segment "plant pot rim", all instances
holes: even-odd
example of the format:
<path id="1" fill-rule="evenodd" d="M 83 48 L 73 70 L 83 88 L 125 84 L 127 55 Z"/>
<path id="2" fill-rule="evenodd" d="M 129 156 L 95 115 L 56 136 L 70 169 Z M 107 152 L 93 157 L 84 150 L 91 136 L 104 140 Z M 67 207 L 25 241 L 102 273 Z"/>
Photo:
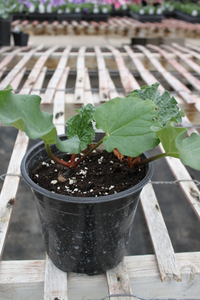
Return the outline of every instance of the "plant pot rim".
<path id="1" fill-rule="evenodd" d="M 31 188 L 37 192 L 42 194 L 49 198 L 50 198 L 54 201 L 61 201 L 71 203 L 77 203 L 92 204 L 104 202 L 107 202 L 122 198 L 126 195 L 126 196 L 130 196 L 135 192 L 142 190 L 142 189 L 149 181 L 152 176 L 154 171 L 154 167 L 153 162 L 148 163 L 148 169 L 146 174 L 144 178 L 137 184 L 131 188 L 128 189 L 119 193 L 110 195 L 95 197 L 80 197 L 63 195 L 55 193 L 54 193 L 39 186 L 31 179 L 28 173 L 26 166 L 26 162 L 32 160 L 29 158 L 33 155 L 31 154 L 37 155 L 40 151 L 44 149 L 44 145 L 43 141 L 41 141 L 29 149 L 23 158 L 21 164 L 21 174 L 24 180 Z M 143 155 L 144 155 L 148 158 L 149 156 L 147 152 L 144 152 Z M 67 136 L 65 135 L 61 135 L 60 138 L 64 138 Z"/>

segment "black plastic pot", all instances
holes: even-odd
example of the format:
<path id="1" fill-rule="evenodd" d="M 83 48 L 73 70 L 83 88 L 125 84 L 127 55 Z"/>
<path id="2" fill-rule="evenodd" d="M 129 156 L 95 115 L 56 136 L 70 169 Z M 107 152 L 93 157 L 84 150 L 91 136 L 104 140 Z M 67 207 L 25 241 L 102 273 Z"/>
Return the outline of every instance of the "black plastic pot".
<path id="1" fill-rule="evenodd" d="M 18 20 L 22 20 L 20 21 L 27 19 L 27 14 L 24 12 L 14 12 L 13 14 L 12 12 L 13 21 Z"/>
<path id="2" fill-rule="evenodd" d="M 158 22 L 160 23 L 162 21 L 163 17 L 162 13 L 161 15 L 154 14 L 152 15 L 147 14 L 143 14 L 143 15 L 135 13 L 131 11 L 129 11 L 129 13 L 130 17 L 131 17 L 136 20 L 142 22 Z"/>
<path id="3" fill-rule="evenodd" d="M 111 15 L 107 13 L 83 13 L 82 18 L 84 20 L 88 22 L 93 21 L 99 22 L 102 21 L 107 22 L 108 18 Z"/>
<path id="4" fill-rule="evenodd" d="M 18 32 L 12 32 L 15 46 L 27 46 L 29 37 L 29 34 L 28 33 Z"/>
<path id="5" fill-rule="evenodd" d="M 82 13 L 77 13 L 73 12 L 75 13 L 63 13 L 59 14 L 59 13 L 56 14 L 56 18 L 59 22 L 66 21 L 72 23 L 70 22 L 75 21 L 80 22 L 82 19 Z"/>
<path id="6" fill-rule="evenodd" d="M 41 223 L 45 244 L 46 251 L 54 264 L 60 269 L 67 272 L 71 272 L 84 273 L 90 275 L 95 275 L 103 273 L 119 264 L 122 260 L 125 254 L 128 245 L 132 224 L 138 203 L 141 190 L 149 181 L 153 174 L 153 163 L 148 164 L 148 171 L 144 179 L 136 186 L 117 194 L 99 197 L 73 197 L 56 194 L 42 188 L 33 182 L 30 177 L 32 170 L 41 162 L 48 158 L 42 141 L 29 150 L 23 159 L 21 165 L 21 172 L 25 181 L 31 188 L 35 196 L 38 211 Z M 55 155 L 59 155 L 59 151 L 52 145 L 52 151 Z M 96 135 L 96 142 L 103 136 Z"/>
<path id="7" fill-rule="evenodd" d="M 32 13 L 28 14 L 27 19 L 31 21 L 33 21 L 38 20 L 36 21 L 42 22 L 46 21 L 50 22 L 50 23 L 55 21 L 56 19 L 56 15 L 58 14 L 54 13 L 44 13 L 34 12 L 36 13 Z"/>
<path id="8" fill-rule="evenodd" d="M 175 16 L 174 11 L 169 12 L 171 11 L 165 11 L 163 12 L 164 18 L 174 18 Z"/>
<path id="9" fill-rule="evenodd" d="M 0 46 L 9 46 L 10 44 L 10 40 L 11 28 L 10 30 L 11 26 L 10 26 L 12 19 L 12 17 L 10 17 L 6 19 L 0 18 Z"/>
<path id="10" fill-rule="evenodd" d="M 117 10 L 113 9 L 110 13 L 110 16 L 114 17 L 112 16 L 118 16 L 122 17 L 130 15 L 129 14 L 129 10 L 128 9 L 124 10 Z"/>
<path id="11" fill-rule="evenodd" d="M 175 10 L 174 15 L 175 18 L 181 20 L 191 23 L 200 23 L 200 16 L 192 16 L 187 14 L 180 11 Z"/>

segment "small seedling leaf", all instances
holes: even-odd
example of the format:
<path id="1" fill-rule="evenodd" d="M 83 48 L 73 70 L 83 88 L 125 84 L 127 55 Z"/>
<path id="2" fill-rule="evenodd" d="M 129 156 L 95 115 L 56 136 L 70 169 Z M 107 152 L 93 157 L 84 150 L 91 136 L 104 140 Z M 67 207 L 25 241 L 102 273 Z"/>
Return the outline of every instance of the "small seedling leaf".
<path id="1" fill-rule="evenodd" d="M 82 106 L 82 108 L 81 109 L 77 109 L 78 114 L 69 119 L 66 123 L 68 126 L 67 133 L 67 137 L 70 139 L 76 136 L 80 139 L 79 151 L 81 151 L 87 148 L 87 147 L 92 141 L 95 134 L 93 127 L 92 121 L 95 110 L 95 107 L 91 104 L 87 104 L 86 106 Z"/>

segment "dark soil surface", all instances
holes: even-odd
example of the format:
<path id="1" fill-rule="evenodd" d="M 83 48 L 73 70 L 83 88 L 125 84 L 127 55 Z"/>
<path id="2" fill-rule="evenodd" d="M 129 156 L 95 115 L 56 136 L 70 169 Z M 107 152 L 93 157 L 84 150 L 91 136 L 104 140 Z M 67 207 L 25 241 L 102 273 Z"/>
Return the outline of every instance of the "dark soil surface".
<path id="1" fill-rule="evenodd" d="M 72 196 L 92 197 L 96 196 L 96 197 L 118 193 L 132 187 L 141 181 L 146 174 L 146 166 L 141 166 L 131 170 L 126 161 L 122 162 L 112 153 L 108 153 L 104 150 L 100 150 L 93 153 L 79 164 L 76 169 L 61 165 L 49 160 L 50 161 L 43 162 L 35 169 L 32 175 L 33 181 L 42 187 L 55 193 Z M 70 156 L 63 156 L 63 160 L 68 161 L 70 160 Z"/>

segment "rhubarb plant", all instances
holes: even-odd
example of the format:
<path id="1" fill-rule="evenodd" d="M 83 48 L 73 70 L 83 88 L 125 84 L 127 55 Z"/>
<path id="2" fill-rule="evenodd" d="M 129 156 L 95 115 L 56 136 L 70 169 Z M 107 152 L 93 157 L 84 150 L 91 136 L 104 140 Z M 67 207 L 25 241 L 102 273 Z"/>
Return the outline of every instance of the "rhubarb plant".
<path id="1" fill-rule="evenodd" d="M 145 86 L 140 89 L 132 91 L 126 98 L 117 97 L 108 101 L 96 108 L 91 103 L 76 110 L 77 113 L 67 121 L 67 140 L 61 140 L 57 134 L 56 128 L 53 123 L 53 115 L 42 111 L 40 107 L 41 98 L 36 95 L 28 95 L 14 94 L 10 85 L 6 90 L 0 90 L 0 121 L 5 125 L 11 125 L 25 132 L 29 138 L 34 139 L 40 138 L 44 141 L 45 147 L 49 157 L 55 161 L 70 167 L 75 167 L 103 142 L 106 151 L 115 153 L 121 161 L 126 161 L 132 169 L 133 168 L 165 156 L 170 156 L 180 159 L 182 163 L 200 171 L 200 136 L 194 132 L 190 137 L 186 137 L 187 129 L 180 126 L 184 112 L 179 108 L 175 99 L 166 91 L 161 95 L 158 91 L 159 84 L 156 83 L 151 86 Z M 144 152 L 156 147 L 161 142 L 165 152 L 159 155 L 141 161 L 139 156 Z M 51 150 L 50 144 L 55 144 L 58 149 L 63 152 L 71 153 L 71 162 L 66 162 L 54 156 Z M 95 133 L 94 127 L 103 131 L 105 135 L 97 144 L 93 145 L 92 143 Z M 81 152 L 85 153 L 80 160 L 75 161 L 75 156 Z"/>

